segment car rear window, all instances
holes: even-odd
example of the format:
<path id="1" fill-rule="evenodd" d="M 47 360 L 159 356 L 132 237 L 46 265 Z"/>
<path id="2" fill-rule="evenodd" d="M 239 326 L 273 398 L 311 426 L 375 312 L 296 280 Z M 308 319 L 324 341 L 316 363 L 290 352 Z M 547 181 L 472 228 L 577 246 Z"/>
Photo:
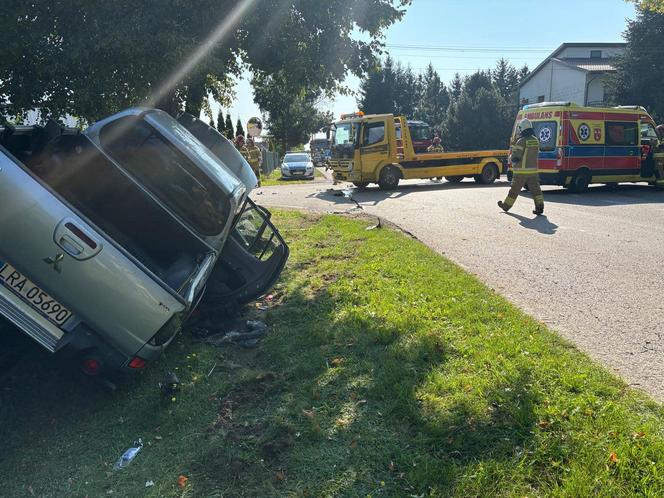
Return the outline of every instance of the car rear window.
<path id="1" fill-rule="evenodd" d="M 226 224 L 229 214 L 230 205 L 228 197 L 212 180 L 171 143 L 146 122 L 135 117 L 126 117 L 110 123 L 101 130 L 100 141 L 102 146 L 121 167 L 134 177 L 148 190 L 196 231 L 203 235 L 212 236 L 221 233 Z"/>

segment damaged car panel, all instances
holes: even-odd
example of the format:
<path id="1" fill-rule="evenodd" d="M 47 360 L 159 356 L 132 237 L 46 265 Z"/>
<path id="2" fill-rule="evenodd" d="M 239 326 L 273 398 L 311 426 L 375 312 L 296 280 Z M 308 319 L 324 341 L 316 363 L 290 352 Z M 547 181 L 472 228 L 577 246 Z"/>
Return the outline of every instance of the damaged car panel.
<path id="1" fill-rule="evenodd" d="M 83 133 L 49 122 L 46 127 L 6 127 L 0 131 L 0 314 L 50 351 L 73 350 L 80 357 L 92 358 L 98 368 L 139 368 L 155 357 L 169 344 L 202 296 L 207 282 L 222 264 L 219 258 L 242 216 L 249 189 L 222 161 L 175 120 L 159 110 L 131 109 L 99 122 Z M 261 265 L 246 261 L 231 263 L 239 274 L 255 272 Z M 228 292 L 226 300 L 245 304 L 244 294 Z M 279 256 L 286 262 L 287 249 Z"/>

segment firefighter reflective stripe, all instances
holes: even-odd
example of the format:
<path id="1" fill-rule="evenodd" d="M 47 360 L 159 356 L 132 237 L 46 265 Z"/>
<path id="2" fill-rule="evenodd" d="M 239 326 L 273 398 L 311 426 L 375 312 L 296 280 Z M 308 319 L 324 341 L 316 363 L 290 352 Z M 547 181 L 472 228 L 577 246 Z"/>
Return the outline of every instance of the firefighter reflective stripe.
<path id="1" fill-rule="evenodd" d="M 513 158 L 512 156 L 513 172 L 516 174 L 529 174 L 536 173 L 538 169 L 539 141 L 533 136 L 529 137 L 521 137 L 513 147 Z"/>

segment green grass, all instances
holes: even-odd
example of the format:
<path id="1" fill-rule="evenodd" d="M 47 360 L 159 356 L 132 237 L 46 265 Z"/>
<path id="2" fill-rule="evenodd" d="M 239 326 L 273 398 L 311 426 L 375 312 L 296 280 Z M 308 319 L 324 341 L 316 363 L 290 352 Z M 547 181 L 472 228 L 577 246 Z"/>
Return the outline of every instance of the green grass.
<path id="1" fill-rule="evenodd" d="M 291 244 L 292 257 L 265 314 L 272 331 L 257 350 L 213 349 L 184 336 L 133 383 L 111 394 L 67 375 L 37 357 L 0 395 L 0 473 L 2 496 L 68 496 L 153 496 L 249 497 L 568 496 L 664 496 L 664 410 L 623 383 L 450 262 L 403 235 L 385 228 L 366 231 L 370 221 L 277 212 L 273 218 Z M 156 382 L 171 368 L 179 374 L 185 385 L 174 401 L 161 401 Z M 112 472 L 113 461 L 139 436 L 145 441 L 145 448 L 124 472 Z M 180 474 L 190 477 L 185 490 L 175 482 Z M 145 489 L 146 480 L 154 480 L 155 487 Z"/>
<path id="2" fill-rule="evenodd" d="M 266 187 L 268 186 L 283 185 L 294 184 L 311 183 L 313 180 L 295 179 L 282 179 L 280 169 L 275 169 L 268 177 L 264 176 L 261 181 L 262 186 Z M 323 173 L 317 168 L 315 168 L 314 173 L 315 178 L 324 178 Z"/>

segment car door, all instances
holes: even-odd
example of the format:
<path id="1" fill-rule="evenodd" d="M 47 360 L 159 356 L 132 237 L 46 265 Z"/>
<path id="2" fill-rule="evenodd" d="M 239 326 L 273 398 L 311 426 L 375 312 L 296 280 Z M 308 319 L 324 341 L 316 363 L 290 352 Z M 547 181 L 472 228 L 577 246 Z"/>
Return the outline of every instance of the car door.
<path id="1" fill-rule="evenodd" d="M 12 296 L 6 293 L 7 284 L 4 289 L 5 307 L 3 314 L 48 349 L 54 351 L 65 333 L 82 321 L 106 340 L 128 354 L 138 351 L 149 338 L 143 335 L 154 333 L 176 312 L 184 308 L 181 302 L 145 275 L 116 247 L 63 200 L 60 195 L 44 184 L 6 150 L 0 146 L 0 260 L 12 267 L 44 293 L 43 302 L 38 302 L 40 296 L 20 295 L 14 287 Z M 72 313 L 66 321 L 59 320 L 50 313 L 53 309 L 46 303 L 52 300 Z"/>
<path id="2" fill-rule="evenodd" d="M 266 293 L 274 284 L 280 275 L 289 257 L 289 248 L 277 229 L 270 221 L 271 215 L 265 208 L 258 206 L 249 199 L 237 219 L 231 234 L 209 281 L 205 300 L 216 308 L 222 307 L 232 311 Z"/>

